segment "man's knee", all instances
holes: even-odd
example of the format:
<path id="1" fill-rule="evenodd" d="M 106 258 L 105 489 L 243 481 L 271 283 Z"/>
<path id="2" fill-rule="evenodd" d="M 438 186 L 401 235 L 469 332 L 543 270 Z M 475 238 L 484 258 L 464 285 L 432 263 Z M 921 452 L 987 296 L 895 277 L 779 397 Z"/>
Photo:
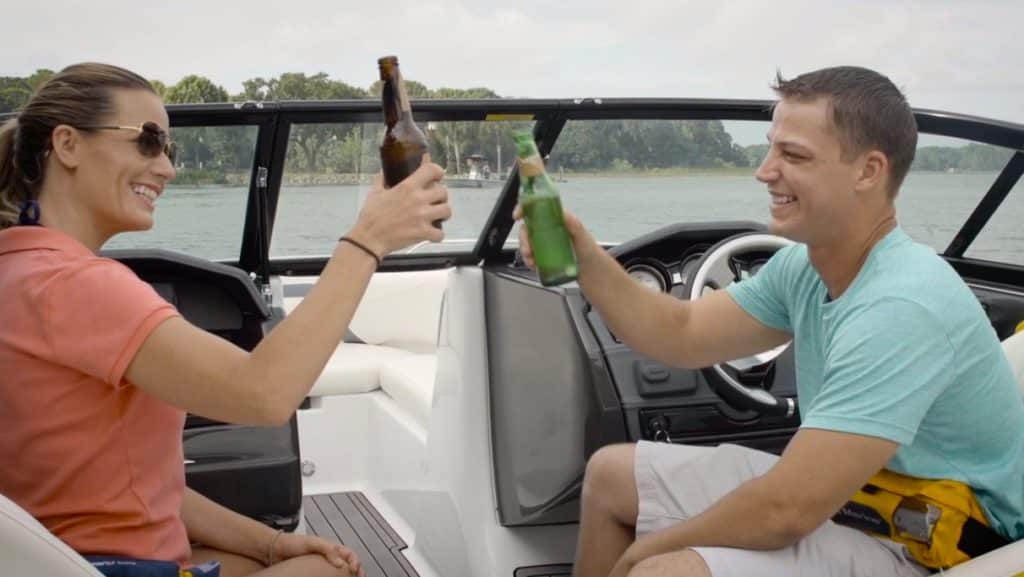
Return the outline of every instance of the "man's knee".
<path id="1" fill-rule="evenodd" d="M 709 568 L 701 556 L 693 550 L 684 550 L 650 557 L 640 562 L 629 572 L 628 577 L 712 577 Z"/>
<path id="2" fill-rule="evenodd" d="M 635 521 L 635 514 L 637 495 L 634 471 L 635 445 L 629 444 L 617 444 L 603 447 L 593 454 L 587 464 L 583 487 L 583 500 L 593 505 L 608 505 L 621 509 L 621 505 L 632 503 L 632 521 Z"/>

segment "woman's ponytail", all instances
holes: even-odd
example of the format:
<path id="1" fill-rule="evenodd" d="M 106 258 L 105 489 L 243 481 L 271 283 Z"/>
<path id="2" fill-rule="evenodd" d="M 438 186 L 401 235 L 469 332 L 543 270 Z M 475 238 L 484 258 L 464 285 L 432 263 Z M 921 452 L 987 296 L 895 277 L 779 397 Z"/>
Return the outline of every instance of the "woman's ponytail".
<path id="1" fill-rule="evenodd" d="M 18 224 L 22 204 L 31 197 L 33 187 L 25 178 L 19 169 L 16 158 L 17 148 L 18 118 L 13 118 L 0 126 L 0 230 Z"/>

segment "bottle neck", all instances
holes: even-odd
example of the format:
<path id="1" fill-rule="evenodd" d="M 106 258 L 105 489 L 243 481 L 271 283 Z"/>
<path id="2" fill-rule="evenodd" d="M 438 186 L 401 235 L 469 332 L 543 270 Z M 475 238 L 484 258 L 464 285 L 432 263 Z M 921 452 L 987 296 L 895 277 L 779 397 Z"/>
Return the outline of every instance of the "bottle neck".
<path id="1" fill-rule="evenodd" d="M 388 127 L 392 127 L 405 117 L 412 119 L 411 105 L 399 70 L 395 67 L 388 70 L 382 70 L 381 75 L 384 82 L 383 87 L 382 100 L 384 108 L 385 123 Z"/>
<path id="2" fill-rule="evenodd" d="M 537 155 L 535 164 L 530 163 L 530 159 L 520 159 L 520 177 L 522 181 L 521 192 L 522 196 L 549 195 L 558 195 L 554 186 Z"/>

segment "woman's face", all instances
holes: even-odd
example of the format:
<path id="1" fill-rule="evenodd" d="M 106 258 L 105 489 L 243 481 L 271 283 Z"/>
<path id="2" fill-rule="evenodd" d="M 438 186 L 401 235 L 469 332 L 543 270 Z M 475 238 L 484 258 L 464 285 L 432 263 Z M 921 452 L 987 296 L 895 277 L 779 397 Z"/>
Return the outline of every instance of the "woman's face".
<path id="1" fill-rule="evenodd" d="M 128 129 L 81 130 L 82 156 L 73 178 L 73 195 L 82 212 L 90 215 L 96 229 L 108 237 L 121 232 L 151 229 L 153 224 L 155 206 L 167 183 L 175 177 L 175 170 L 168 156 L 162 152 L 152 157 L 145 156 L 138 145 L 140 131 Z M 113 92 L 114 113 L 97 124 L 111 126 L 138 127 L 147 122 L 155 123 L 162 131 L 169 131 L 169 121 L 161 99 L 153 93 L 143 90 L 118 89 Z"/>

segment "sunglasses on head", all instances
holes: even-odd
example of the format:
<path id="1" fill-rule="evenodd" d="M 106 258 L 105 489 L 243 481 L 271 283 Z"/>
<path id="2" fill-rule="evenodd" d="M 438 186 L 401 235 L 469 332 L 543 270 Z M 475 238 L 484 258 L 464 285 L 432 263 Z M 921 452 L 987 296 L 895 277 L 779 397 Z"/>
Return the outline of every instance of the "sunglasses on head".
<path id="1" fill-rule="evenodd" d="M 149 158 L 154 158 L 161 153 L 165 154 L 174 165 L 176 158 L 176 145 L 169 137 L 168 133 L 159 127 L 155 122 L 148 121 L 136 126 L 106 125 L 93 125 L 76 127 L 83 130 L 131 130 L 139 134 L 135 141 L 141 154 Z"/>

